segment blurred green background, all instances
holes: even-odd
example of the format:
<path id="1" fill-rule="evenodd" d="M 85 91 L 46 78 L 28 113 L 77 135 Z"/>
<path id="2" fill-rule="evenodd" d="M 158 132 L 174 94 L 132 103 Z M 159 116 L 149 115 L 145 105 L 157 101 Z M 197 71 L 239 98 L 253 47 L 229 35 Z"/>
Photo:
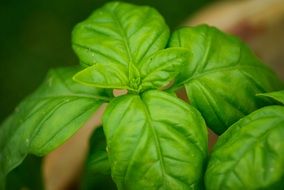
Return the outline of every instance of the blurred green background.
<path id="1" fill-rule="evenodd" d="M 13 111 L 16 106 L 22 99 L 33 91 L 42 81 L 49 68 L 75 64 L 79 63 L 71 48 L 70 35 L 75 24 L 85 19 L 92 11 L 109 1 L 103 0 L 9 0 L 2 0 L 0 4 L 0 40 L 1 44 L 0 57 L 0 105 L 1 109 L 0 116 L 0 122 Z M 136 4 L 150 5 L 156 8 L 165 18 L 171 29 L 177 27 L 183 20 L 203 6 L 214 0 L 138 0 L 134 1 L 126 1 Z"/>

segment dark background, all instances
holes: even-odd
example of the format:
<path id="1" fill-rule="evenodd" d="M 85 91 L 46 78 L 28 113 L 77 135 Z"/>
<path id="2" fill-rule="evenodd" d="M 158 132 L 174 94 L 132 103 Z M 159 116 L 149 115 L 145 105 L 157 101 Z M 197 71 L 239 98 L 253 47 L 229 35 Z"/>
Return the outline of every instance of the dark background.
<path id="1" fill-rule="evenodd" d="M 109 1 L 103 0 L 1 0 L 0 5 L 0 87 L 0 123 L 11 113 L 16 106 L 22 99 L 33 91 L 42 81 L 49 68 L 68 65 L 78 64 L 78 60 L 71 48 L 70 35 L 75 24 L 85 19 L 92 11 Z M 183 20 L 206 4 L 214 0 L 135 0 L 126 2 L 153 6 L 164 16 L 169 26 L 173 29 L 179 25 Z"/>

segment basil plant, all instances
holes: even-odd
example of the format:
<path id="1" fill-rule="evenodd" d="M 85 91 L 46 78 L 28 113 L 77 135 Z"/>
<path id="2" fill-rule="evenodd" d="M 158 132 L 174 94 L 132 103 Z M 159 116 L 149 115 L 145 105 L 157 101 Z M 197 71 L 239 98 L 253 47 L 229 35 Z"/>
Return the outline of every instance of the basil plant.
<path id="1" fill-rule="evenodd" d="M 91 147 L 81 185 L 81 189 L 164 190 L 212 189 L 284 189 L 284 97 L 283 84 L 272 71 L 263 64 L 242 41 L 207 25 L 180 28 L 171 33 L 162 16 L 153 8 L 146 6 L 139 6 L 118 2 L 111 2 L 93 12 L 90 17 L 75 27 L 72 34 L 72 46 L 80 61 L 80 65 L 66 68 L 52 69 L 41 86 L 18 106 L 13 114 L 4 121 L 0 129 L 0 190 L 8 189 L 7 175 L 24 161 L 28 155 L 44 156 L 61 145 L 79 130 L 103 103 L 109 103 L 102 119 L 102 128 L 97 129 L 90 141 Z M 208 154 L 208 141 L 207 126 L 220 136 L 212 152 Z M 175 93 L 184 87 L 188 100 L 181 100 Z M 127 90 L 127 94 L 116 97 L 111 93 L 113 89 Z"/>

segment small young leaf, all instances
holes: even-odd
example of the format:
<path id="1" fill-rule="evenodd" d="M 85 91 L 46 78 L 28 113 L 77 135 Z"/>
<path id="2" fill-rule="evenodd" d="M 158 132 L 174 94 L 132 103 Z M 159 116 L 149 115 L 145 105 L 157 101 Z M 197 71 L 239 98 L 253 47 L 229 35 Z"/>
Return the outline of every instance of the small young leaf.
<path id="1" fill-rule="evenodd" d="M 87 79 L 88 84 L 92 81 L 95 87 L 102 83 L 107 84 L 102 87 L 122 86 L 126 83 L 129 83 L 130 88 L 139 87 L 139 73 L 137 69 L 138 65 L 158 50 L 164 49 L 167 43 L 169 35 L 169 29 L 161 15 L 153 8 L 145 6 L 137 6 L 120 2 L 111 2 L 101 8 L 96 10 L 89 18 L 76 26 L 73 31 L 72 40 L 73 48 L 79 57 L 82 64 L 89 66 L 96 64 L 104 64 L 104 66 L 99 66 L 98 71 L 86 72 L 86 74 L 92 74 L 85 77 L 81 76 L 76 79 Z M 118 72 L 118 74 L 112 76 L 113 72 Z M 99 76 L 94 77 L 93 74 L 98 74 Z M 115 82 L 114 84 L 110 84 L 107 82 Z M 106 72 L 111 70 L 111 74 Z M 115 79 L 111 79 L 111 77 L 115 77 Z M 128 76 L 128 80 L 124 79 Z"/>
<path id="2" fill-rule="evenodd" d="M 125 89 L 129 89 L 128 84 L 129 84 L 128 77 L 129 76 L 125 75 L 126 71 L 124 72 L 123 73 L 124 68 L 119 65 L 112 65 L 112 66 L 101 64 L 95 64 L 95 65 L 88 67 L 81 71 L 76 74 L 73 78 L 74 80 L 87 86 L 90 86 L 102 88 L 106 88 Z"/>
<path id="3" fill-rule="evenodd" d="M 107 140 L 109 159 L 111 164 L 112 176 L 115 182 L 120 190 L 127 189 L 145 189 L 149 190 L 164 189 L 182 189 L 180 190 L 197 189 L 202 183 L 202 177 L 204 166 L 204 161 L 207 155 L 207 132 L 204 121 L 199 112 L 179 99 L 160 91 L 148 91 L 140 95 L 127 95 L 118 97 L 111 102 L 106 111 L 103 118 L 104 128 Z"/>
<path id="4" fill-rule="evenodd" d="M 282 104 L 280 105 L 284 105 L 284 90 L 280 90 L 282 91 L 278 91 L 267 93 L 257 94 L 257 96 L 264 98 L 268 98 L 274 100 L 276 102 Z"/>
<path id="5" fill-rule="evenodd" d="M 284 135 L 284 106 L 267 106 L 252 113 L 231 126 L 227 131 L 220 136 L 215 146 L 211 155 L 205 177 L 206 189 L 210 190 L 221 189 L 284 189 L 284 143 L 283 139 Z"/>
<path id="6" fill-rule="evenodd" d="M 106 98 L 103 90 L 83 86 L 72 81 L 72 76 L 81 68 L 77 67 L 72 67 L 70 68 L 58 69 L 50 71 L 46 80 L 35 92 L 21 103 L 15 111 L 3 124 L 0 128 L 0 180 L 0 184 L 4 184 L 3 180 L 8 173 L 22 162 L 28 153 L 40 156 L 44 155 L 56 148 L 63 143 L 77 131 L 83 124 L 98 108 Z"/>
<path id="7" fill-rule="evenodd" d="M 109 161 L 106 149 L 106 141 L 102 126 L 101 128 L 97 128 L 91 138 L 90 143 L 90 150 L 86 164 L 80 189 L 85 190 L 101 189 L 110 190 L 117 190 L 116 186 L 111 177 L 111 170 Z"/>
<path id="8" fill-rule="evenodd" d="M 161 50 L 157 52 L 148 58 L 148 59 L 141 63 L 140 68 L 142 82 L 141 87 L 142 89 L 155 88 L 155 89 L 160 88 L 164 86 L 172 80 L 173 80 L 176 75 L 180 72 L 182 67 L 189 59 L 190 53 L 187 49 L 183 48 L 169 48 L 167 49 Z"/>
<path id="9" fill-rule="evenodd" d="M 183 28 L 176 31 L 171 38 L 169 45 L 171 47 L 181 47 L 188 48 L 192 55 L 191 58 L 185 66 L 181 73 L 177 76 L 174 88 L 178 88 L 184 85 L 190 101 L 201 113 L 204 117 L 209 127 L 215 132 L 219 134 L 223 133 L 229 126 L 244 116 L 264 105 L 264 102 L 254 96 L 258 93 L 262 93 L 283 89 L 283 84 L 272 71 L 259 61 L 259 59 L 249 50 L 247 46 L 234 37 L 225 34 L 215 28 L 202 25 L 200 26 Z"/>

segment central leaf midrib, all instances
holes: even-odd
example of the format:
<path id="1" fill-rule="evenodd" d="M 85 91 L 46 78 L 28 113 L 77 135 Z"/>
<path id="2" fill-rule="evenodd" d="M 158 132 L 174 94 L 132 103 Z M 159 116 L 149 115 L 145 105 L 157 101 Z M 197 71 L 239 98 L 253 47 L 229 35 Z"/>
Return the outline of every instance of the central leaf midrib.
<path id="1" fill-rule="evenodd" d="M 144 108 L 146 114 L 147 120 L 149 124 L 149 128 L 153 135 L 155 144 L 157 150 L 158 156 L 159 161 L 160 159 L 162 173 L 163 185 L 165 182 L 165 177 L 167 174 L 165 167 L 165 163 L 162 152 L 161 148 L 161 144 L 158 137 L 157 132 L 155 130 L 154 126 L 152 124 L 152 120 L 153 120 L 150 114 L 150 112 L 146 104 L 143 100 L 141 96 L 140 99 Z"/>
<path id="2" fill-rule="evenodd" d="M 90 104 L 89 104 L 85 107 L 84 107 L 81 112 L 80 110 L 78 115 L 77 115 L 62 126 L 61 127 L 53 136 L 48 139 L 50 140 L 46 140 L 46 141 L 41 147 L 38 151 L 37 149 L 38 152 L 42 152 L 42 151 L 46 146 L 50 144 L 51 140 L 54 138 L 64 130 L 66 126 L 70 125 L 71 123 L 72 122 L 77 119 L 81 117 L 86 113 L 89 113 L 87 112 L 96 106 L 94 105 L 98 105 L 93 103 L 92 103 Z"/>
<path id="3" fill-rule="evenodd" d="M 141 78 L 144 79 L 148 77 L 152 74 L 158 71 L 168 71 L 170 72 L 174 70 L 168 68 L 170 67 L 168 66 L 172 66 L 168 64 L 163 64 L 165 65 L 155 67 L 152 71 L 151 68 L 148 64 L 148 70 L 144 73 L 141 72 L 141 76 L 142 74 Z M 167 59 L 167 63 L 173 62 L 172 61 L 177 59 L 177 56 L 176 56 L 172 58 L 168 60 Z M 143 69 L 142 71 L 147 69 L 142 68 Z M 149 61 L 150 63 L 152 62 L 150 61 Z M 178 63 L 177 65 L 179 65 Z M 167 68 L 168 70 L 166 70 Z"/>
<path id="4" fill-rule="evenodd" d="M 212 35 L 207 34 L 209 33 L 209 29 L 207 27 L 206 34 L 207 35 L 209 39 L 206 39 L 206 46 L 205 53 L 201 61 L 201 63 L 197 64 L 202 66 L 200 67 L 196 66 L 193 72 L 194 74 L 196 70 L 198 73 L 200 70 L 204 70 L 208 64 L 209 53 L 211 52 L 212 36 Z"/>
<path id="5" fill-rule="evenodd" d="M 69 86 L 61 75 L 57 70 L 52 70 L 51 72 L 62 84 L 66 89 L 66 94 L 62 94 L 53 96 L 46 96 L 46 98 L 55 98 L 62 97 L 62 96 L 67 98 L 68 97 L 86 98 L 95 99 L 98 100 L 96 99 L 102 100 L 109 101 L 109 99 L 108 97 L 104 97 L 99 95 L 93 95 L 85 93 L 78 93 L 74 92 L 74 90 Z M 35 98 L 34 96 L 33 98 Z"/>
<path id="6" fill-rule="evenodd" d="M 58 111 L 57 110 L 66 104 L 74 102 L 79 98 L 74 98 L 73 100 L 65 101 L 60 102 L 49 110 L 43 118 L 39 122 L 35 128 L 35 129 L 31 135 L 30 138 L 30 142 L 29 147 L 30 145 L 34 139 L 38 134 L 43 124 L 47 122 L 54 114 L 54 113 Z"/>
<path id="7" fill-rule="evenodd" d="M 113 61 L 114 62 L 120 63 L 123 64 L 121 61 L 122 60 L 118 60 L 114 58 L 114 57 L 102 52 L 102 51 L 97 50 L 95 47 L 91 47 L 77 43 L 74 42 L 73 45 L 74 46 L 78 48 L 84 49 L 91 52 L 95 54 L 98 54 L 108 59 Z M 88 63 L 84 63 L 86 64 L 90 66 Z M 104 64 L 108 64 L 107 62 Z"/>
<path id="8" fill-rule="evenodd" d="M 110 11 L 109 12 L 115 22 L 117 23 L 119 32 L 120 32 L 121 37 L 122 35 L 122 40 L 126 49 L 127 54 L 128 58 L 129 59 L 127 63 L 128 69 L 128 75 L 129 81 L 131 81 L 130 74 L 130 67 L 131 69 L 130 65 L 132 65 L 135 67 L 135 64 L 133 65 L 133 58 L 131 54 L 128 38 L 125 32 L 125 30 L 120 20 L 119 21 L 119 17 L 116 14 L 117 7 L 114 9 L 116 10 Z"/>
<path id="9" fill-rule="evenodd" d="M 48 101 L 46 102 L 37 109 L 30 113 L 26 116 L 23 118 L 22 118 L 21 122 L 24 123 L 29 119 L 32 117 L 33 117 L 34 114 L 38 113 L 38 111 L 42 109 L 42 107 L 46 106 L 45 105 L 50 103 L 50 101 Z M 79 99 L 78 97 L 74 97 L 75 99 L 67 101 L 66 102 L 64 98 L 66 97 L 60 97 L 62 98 L 62 102 L 61 102 L 57 105 L 55 107 L 51 107 L 50 109 L 52 113 L 53 112 L 57 110 L 57 108 L 61 107 L 62 105 L 67 104 L 71 102 L 75 101 Z M 50 113 L 48 114 L 43 118 L 49 117 L 47 116 L 51 114 L 51 115 L 53 114 L 48 111 Z M 99 102 L 97 101 L 95 102 L 93 103 L 95 103 Z M 7 145 L 2 146 L 4 147 Z M 13 138 L 12 136 L 11 140 Z M 52 99 L 55 100 L 57 99 Z M 32 136 L 31 139 L 33 138 Z M 91 104 L 93 104 L 92 102 Z"/>
<path id="10" fill-rule="evenodd" d="M 18 137 L 17 134 L 18 136 L 17 131 L 18 133 L 19 129 L 18 127 L 16 131 L 17 132 L 13 133 L 17 135 L 14 135 L 6 141 L 5 145 L 4 143 L 3 149 L 0 153 L 0 154 L 6 151 L 8 146 L 7 146 L 13 139 Z M 34 139 L 33 138 L 34 131 L 33 133 L 29 135 L 29 139 L 30 139 Z M 11 167 L 10 169 L 9 167 L 5 174 L 6 175 L 11 171 Z M 30 146 L 31 140 L 30 141 L 30 142 L 27 146 L 27 150 L 29 150 Z M 49 117 L 50 113 L 48 114 L 44 117 L 44 119 L 48 117 Z M 61 104 L 65 104 L 65 102 L 62 103 L 56 106 L 59 107 L 61 106 Z M 51 111 L 54 111 L 54 107 L 53 108 L 52 106 Z M 12 170 L 13 168 L 15 164 L 13 164 Z M 32 127 L 34 127 L 33 125 Z"/>

